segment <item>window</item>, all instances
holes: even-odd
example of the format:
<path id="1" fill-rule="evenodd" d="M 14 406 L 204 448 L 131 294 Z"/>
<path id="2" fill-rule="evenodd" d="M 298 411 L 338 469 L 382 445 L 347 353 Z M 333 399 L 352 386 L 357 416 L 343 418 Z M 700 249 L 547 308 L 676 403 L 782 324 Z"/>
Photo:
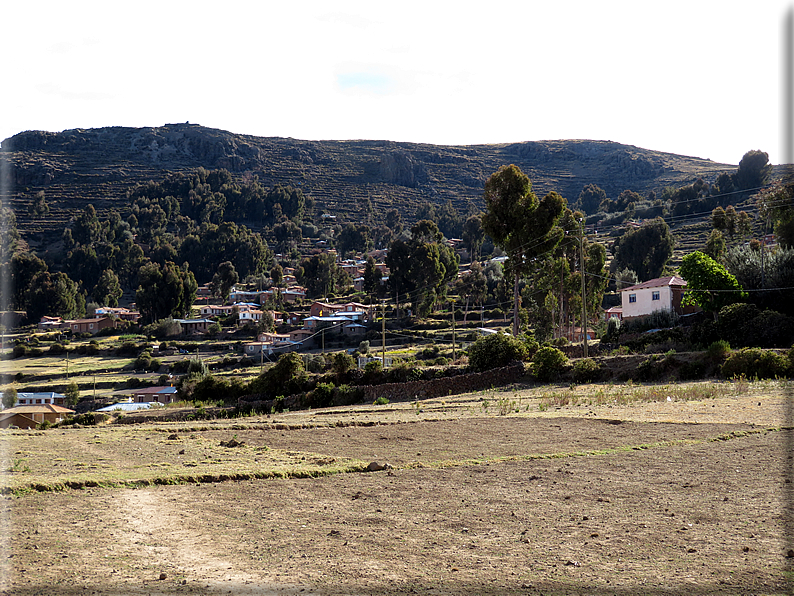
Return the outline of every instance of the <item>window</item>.
<path id="1" fill-rule="evenodd" d="M 636 301 L 636 294 L 630 294 L 629 297 L 629 302 L 631 303 L 635 303 Z"/>
<path id="2" fill-rule="evenodd" d="M 660 300 L 660 292 L 658 291 L 653 291 L 652 294 L 652 300 L 656 301 L 659 300 Z"/>

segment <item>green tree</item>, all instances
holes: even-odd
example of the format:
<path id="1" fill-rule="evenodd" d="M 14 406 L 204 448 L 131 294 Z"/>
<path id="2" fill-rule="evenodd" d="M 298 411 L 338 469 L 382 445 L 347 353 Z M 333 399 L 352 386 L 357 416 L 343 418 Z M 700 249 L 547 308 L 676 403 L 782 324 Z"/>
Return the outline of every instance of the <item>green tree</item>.
<path id="1" fill-rule="evenodd" d="M 2 400 L 2 404 L 4 409 L 11 408 L 15 406 L 17 399 L 17 389 L 12 386 L 6 388 L 3 393 Z"/>
<path id="2" fill-rule="evenodd" d="M 457 277 L 458 267 L 458 259 L 456 254 L 443 240 L 443 236 L 435 223 L 429 220 L 422 220 L 411 228 L 411 239 L 407 241 L 399 238 L 392 243 L 386 258 L 386 263 L 390 270 L 390 289 L 399 300 L 399 296 L 409 296 L 416 314 L 421 317 L 427 316 L 435 306 L 438 300 L 445 295 L 447 284 Z"/>
<path id="3" fill-rule="evenodd" d="M 306 287 L 309 296 L 314 297 L 325 296 L 334 292 L 343 285 L 347 276 L 342 269 L 337 266 L 335 255 L 326 252 L 303 260 L 296 272 L 298 281 Z"/>
<path id="4" fill-rule="evenodd" d="M 484 236 L 484 231 L 482 227 L 482 215 L 472 215 L 468 217 L 463 225 L 462 238 L 464 244 L 467 248 L 471 261 L 475 261 L 479 258 Z"/>
<path id="5" fill-rule="evenodd" d="M 721 231 L 717 229 L 713 229 L 707 241 L 705 248 L 703 252 L 719 263 L 722 261 L 725 253 L 726 245 L 724 237 Z"/>
<path id="6" fill-rule="evenodd" d="M 101 305 L 112 307 L 118 306 L 118 301 L 123 294 L 118 277 L 113 270 L 107 269 L 102 272 L 92 294 L 95 300 Z"/>
<path id="7" fill-rule="evenodd" d="M 80 295 L 77 284 L 65 274 L 60 272 L 52 273 L 45 271 L 36 274 L 31 280 L 27 303 L 27 316 L 29 321 L 38 321 L 43 315 L 58 316 L 68 319 L 75 319 L 81 314 L 80 303 Z M 83 298 L 83 313 L 85 305 Z"/>
<path id="8" fill-rule="evenodd" d="M 189 313 L 196 296 L 197 284 L 193 273 L 185 266 L 180 268 L 172 262 L 167 262 L 162 266 L 156 263 L 151 262 L 141 267 L 139 275 L 139 286 L 136 292 L 136 301 L 141 314 L 142 322 L 147 323 L 170 317 L 183 317 Z"/>
<path id="9" fill-rule="evenodd" d="M 580 209 L 587 214 L 592 214 L 597 212 L 603 202 L 608 201 L 606 193 L 603 189 L 594 184 L 587 184 L 582 190 L 574 205 L 574 209 Z"/>
<path id="10" fill-rule="evenodd" d="M 357 225 L 349 222 L 341 231 L 336 240 L 336 246 L 339 252 L 342 257 L 351 252 L 363 252 L 371 249 L 372 245 L 371 234 L 370 228 L 364 224 Z"/>
<path id="11" fill-rule="evenodd" d="M 47 271 L 47 266 L 45 262 L 34 254 L 27 251 L 20 251 L 15 253 L 11 259 L 10 268 L 10 279 L 13 290 L 13 304 L 16 309 L 23 310 L 27 308 L 27 300 L 33 278 L 39 273 Z"/>
<path id="12" fill-rule="evenodd" d="M 514 280 L 514 311 L 513 334 L 519 335 L 519 280 L 530 265 L 531 259 L 554 248 L 560 241 L 563 235 L 562 230 L 556 225 L 565 205 L 565 200 L 555 192 L 551 192 L 539 201 L 533 191 L 529 178 L 516 165 L 509 165 L 501 168 L 489 178 L 485 185 L 484 193 L 487 211 L 482 220 L 483 230 L 507 253 Z"/>
<path id="13" fill-rule="evenodd" d="M 506 366 L 512 362 L 525 360 L 529 354 L 527 346 L 518 338 L 500 332 L 479 337 L 469 348 L 468 353 L 470 368 L 475 371 L 483 371 Z"/>
<path id="14" fill-rule="evenodd" d="M 369 295 L 376 296 L 380 293 L 381 287 L 382 273 L 371 256 L 367 256 L 363 277 L 363 290 Z"/>
<path id="15" fill-rule="evenodd" d="M 772 172 L 772 166 L 769 162 L 768 153 L 758 150 L 751 150 L 744 154 L 739 164 L 734 180 L 737 188 L 741 190 L 746 190 L 759 188 L 765 184 Z"/>
<path id="16" fill-rule="evenodd" d="M 64 392 L 65 400 L 66 404 L 70 407 L 74 407 L 78 402 L 80 397 L 79 386 L 74 382 L 70 382 L 67 386 Z"/>
<path id="17" fill-rule="evenodd" d="M 645 223 L 639 228 L 630 230 L 617 239 L 613 245 L 612 251 L 615 257 L 614 263 L 617 268 L 623 268 L 627 267 L 635 271 L 641 281 L 647 281 L 660 276 L 673 253 L 675 241 L 665 221 L 658 217 Z"/>
<path id="18" fill-rule="evenodd" d="M 270 276 L 273 286 L 279 287 L 283 280 L 283 269 L 279 263 L 275 263 L 270 271 Z"/>
<path id="19" fill-rule="evenodd" d="M 239 281 L 239 276 L 232 262 L 230 261 L 225 261 L 219 264 L 217 271 L 213 277 L 211 285 L 216 296 L 225 301 L 229 296 L 230 291 Z"/>
<path id="20" fill-rule="evenodd" d="M 680 274 L 687 282 L 686 294 L 683 303 L 697 305 L 707 312 L 717 313 L 722 307 L 741 301 L 746 295 L 736 278 L 732 275 L 721 265 L 707 255 L 699 251 L 695 251 L 686 255 L 683 259 L 680 269 Z"/>

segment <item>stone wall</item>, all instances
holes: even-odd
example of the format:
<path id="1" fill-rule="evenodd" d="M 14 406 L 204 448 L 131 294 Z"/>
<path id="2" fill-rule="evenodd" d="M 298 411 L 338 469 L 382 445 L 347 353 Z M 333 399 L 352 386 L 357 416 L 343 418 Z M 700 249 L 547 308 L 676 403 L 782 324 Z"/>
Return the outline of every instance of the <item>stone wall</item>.
<path id="1" fill-rule="evenodd" d="M 478 373 L 474 373 L 428 380 L 366 386 L 362 387 L 364 393 L 363 402 L 371 402 L 380 397 L 384 397 L 392 401 L 404 401 L 416 399 L 424 399 L 471 392 L 509 384 L 517 381 L 525 375 L 525 369 L 523 363 L 516 363 L 510 366 Z"/>

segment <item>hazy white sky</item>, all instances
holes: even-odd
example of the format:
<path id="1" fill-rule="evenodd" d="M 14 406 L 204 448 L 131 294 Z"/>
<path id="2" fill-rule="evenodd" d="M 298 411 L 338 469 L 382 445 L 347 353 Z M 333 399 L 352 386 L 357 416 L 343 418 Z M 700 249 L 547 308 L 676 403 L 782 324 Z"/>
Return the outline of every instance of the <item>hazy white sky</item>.
<path id="1" fill-rule="evenodd" d="M 3 51 L 0 140 L 29 128 L 52 131 L 109 126 L 145 127 L 187 121 L 238 133 L 306 139 L 381 139 L 446 144 L 475 144 L 570 138 L 608 140 L 734 164 L 751 148 L 767 151 L 773 164 L 783 161 L 782 52 L 783 19 L 793 3 L 776 0 L 756 2 L 677 1 L 657 2 L 494 1 L 475 3 L 444 1 L 241 1 L 35 2 L 6 2 L 0 27 Z"/>

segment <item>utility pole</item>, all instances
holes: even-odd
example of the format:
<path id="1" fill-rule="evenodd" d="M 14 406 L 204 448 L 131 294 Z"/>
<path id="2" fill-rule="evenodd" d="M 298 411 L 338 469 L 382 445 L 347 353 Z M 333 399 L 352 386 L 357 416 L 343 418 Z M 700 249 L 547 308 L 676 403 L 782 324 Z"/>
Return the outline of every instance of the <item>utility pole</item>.
<path id="1" fill-rule="evenodd" d="M 455 303 L 454 299 L 451 300 L 452 308 L 452 327 L 453 359 L 453 363 L 456 359 L 456 339 L 455 316 Z"/>
<path id="2" fill-rule="evenodd" d="M 583 248 L 584 230 L 583 220 L 580 219 L 580 225 L 581 235 L 579 240 L 580 242 L 580 256 L 582 280 L 582 312 L 583 342 L 583 349 L 584 357 L 588 358 L 587 318 L 585 287 L 586 289 L 585 276 L 586 273 Z"/>
<path id="3" fill-rule="evenodd" d="M 385 300 L 382 305 L 382 369 L 385 369 L 386 365 L 385 358 L 386 334 L 385 336 L 386 325 L 385 308 L 386 302 L 385 304 Z"/>

